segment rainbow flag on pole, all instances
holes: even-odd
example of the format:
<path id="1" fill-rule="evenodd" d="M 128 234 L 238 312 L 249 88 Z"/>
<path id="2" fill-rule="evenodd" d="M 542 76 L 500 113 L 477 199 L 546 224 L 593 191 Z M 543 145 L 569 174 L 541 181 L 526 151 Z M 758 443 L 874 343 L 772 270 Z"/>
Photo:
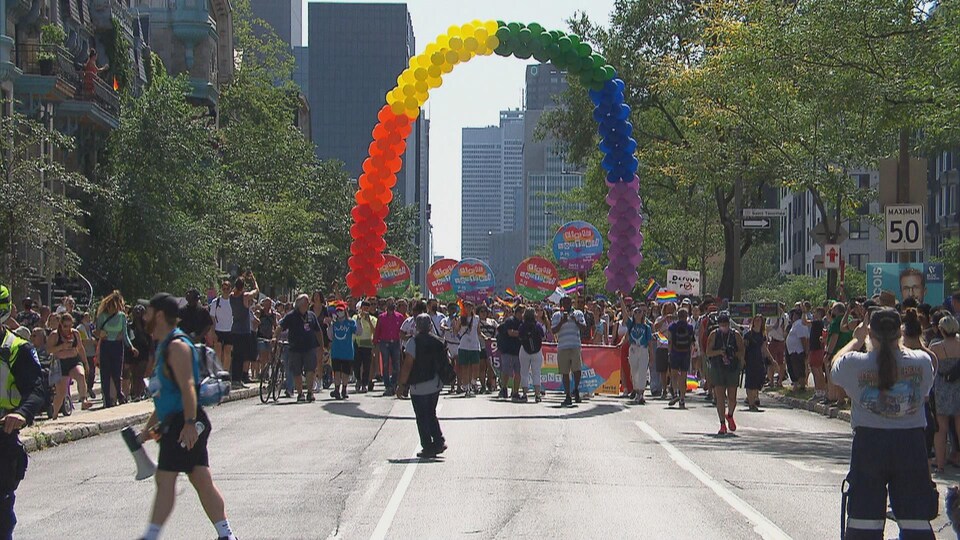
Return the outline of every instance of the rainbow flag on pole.
<path id="1" fill-rule="evenodd" d="M 571 294 L 583 288 L 584 287 L 584 283 L 580 281 L 577 276 L 566 279 L 560 280 L 559 285 L 563 290 L 566 294 Z"/>
<path id="2" fill-rule="evenodd" d="M 646 299 L 650 300 L 654 299 L 657 293 L 661 288 L 659 284 L 652 278 L 650 278 L 642 292 Z"/>
<path id="3" fill-rule="evenodd" d="M 659 303 L 664 303 L 675 302 L 679 299 L 676 293 L 672 291 L 660 291 L 656 293 L 656 301 Z"/>

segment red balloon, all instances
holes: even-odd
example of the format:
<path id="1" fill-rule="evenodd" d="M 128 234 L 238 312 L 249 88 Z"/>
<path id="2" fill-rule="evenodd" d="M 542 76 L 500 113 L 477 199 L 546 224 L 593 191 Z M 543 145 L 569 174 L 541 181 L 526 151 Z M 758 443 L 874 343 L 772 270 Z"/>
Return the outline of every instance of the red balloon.
<path id="1" fill-rule="evenodd" d="M 361 285 L 361 276 L 352 271 L 347 274 L 346 280 L 347 284 L 351 289 L 355 289 Z"/>
<path id="2" fill-rule="evenodd" d="M 393 197 L 393 192 L 390 190 L 386 190 L 380 197 L 380 201 L 385 205 L 389 204 L 392 201 Z"/>
<path id="3" fill-rule="evenodd" d="M 387 227 L 383 220 L 375 220 L 377 221 L 372 221 L 370 226 L 372 233 L 378 236 L 381 236 L 386 233 Z"/>
<path id="4" fill-rule="evenodd" d="M 369 156 L 379 155 L 383 153 L 383 149 L 379 146 L 377 141 L 375 141 L 370 143 L 368 147 L 368 152 Z"/>
<path id="5" fill-rule="evenodd" d="M 363 235 L 363 228 L 360 223 L 356 223 L 351 226 L 350 235 L 351 233 L 351 238 L 356 239 L 360 239 Z"/>
<path id="6" fill-rule="evenodd" d="M 352 218 L 355 222 L 363 219 L 363 211 L 359 205 L 353 207 L 351 211 Z M 360 177 L 363 178 L 363 176 Z"/>
<path id="7" fill-rule="evenodd" d="M 376 236 L 370 240 L 370 248 L 376 251 L 381 252 L 386 248 L 386 243 L 382 236 Z"/>
<path id="8" fill-rule="evenodd" d="M 402 137 L 400 133 L 396 132 L 391 132 L 385 139 L 391 147 L 397 147 L 400 143 L 404 141 L 405 137 Z"/>
<path id="9" fill-rule="evenodd" d="M 397 181 L 396 176 L 392 175 L 386 179 L 383 183 L 383 184 L 386 188 L 391 189 L 396 185 Z"/>
<path id="10" fill-rule="evenodd" d="M 411 133 L 412 131 L 412 125 L 408 122 L 400 127 L 398 131 L 405 140 Z"/>
<path id="11" fill-rule="evenodd" d="M 401 170 L 402 166 L 402 160 L 398 158 L 387 163 L 387 167 L 389 171 L 393 173 L 397 173 Z"/>
<path id="12" fill-rule="evenodd" d="M 374 170 L 377 170 L 385 168 L 389 162 L 382 156 L 375 156 L 370 158 Z"/>
<path id="13" fill-rule="evenodd" d="M 354 255 L 358 255 L 363 252 L 362 251 L 361 246 L 358 242 L 355 241 L 351 243 L 351 254 Z"/>
<path id="14" fill-rule="evenodd" d="M 389 132 L 384 124 L 379 124 L 373 129 L 372 133 L 373 139 L 377 140 L 385 138 L 388 136 Z"/>
<path id="15" fill-rule="evenodd" d="M 362 170 L 367 173 L 374 171 L 378 167 L 375 167 L 374 162 L 372 158 L 368 158 L 364 160 L 362 166 Z"/>
<path id="16" fill-rule="evenodd" d="M 395 117 L 390 106 L 391 105 L 386 105 L 379 110 L 377 118 L 382 123 L 386 123 L 392 121 Z"/>
<path id="17" fill-rule="evenodd" d="M 368 203 L 366 199 L 364 194 L 365 190 L 358 190 L 355 194 L 355 201 L 356 201 L 358 205 L 367 205 Z"/>

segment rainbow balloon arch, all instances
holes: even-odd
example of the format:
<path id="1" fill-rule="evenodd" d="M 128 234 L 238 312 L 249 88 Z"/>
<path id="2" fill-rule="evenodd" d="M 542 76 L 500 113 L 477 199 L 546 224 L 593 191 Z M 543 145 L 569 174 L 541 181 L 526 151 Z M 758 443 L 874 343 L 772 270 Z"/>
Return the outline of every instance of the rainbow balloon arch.
<path id="1" fill-rule="evenodd" d="M 425 52 L 411 58 L 409 66 L 397 79 L 397 86 L 386 94 L 386 104 L 379 112 L 368 157 L 363 163 L 353 216 L 351 254 L 346 282 L 354 297 L 375 296 L 378 291 L 380 268 L 384 263 L 386 219 L 406 145 L 406 140 L 431 90 L 442 86 L 442 76 L 451 72 L 455 66 L 478 56 L 495 55 L 548 62 L 578 78 L 587 89 L 595 107 L 593 112 L 601 139 L 599 146 L 604 155 L 602 166 L 607 171 L 609 235 L 608 264 L 604 271 L 608 291 L 631 291 L 639 278 L 637 268 L 642 262 L 642 203 L 639 193 L 638 161 L 634 154 L 637 147 L 629 120 L 630 108 L 624 101 L 624 84 L 613 67 L 578 36 L 555 30 L 547 31 L 537 23 L 526 25 L 514 22 L 490 21 L 474 21 L 460 26 L 453 26 L 426 47 Z"/>

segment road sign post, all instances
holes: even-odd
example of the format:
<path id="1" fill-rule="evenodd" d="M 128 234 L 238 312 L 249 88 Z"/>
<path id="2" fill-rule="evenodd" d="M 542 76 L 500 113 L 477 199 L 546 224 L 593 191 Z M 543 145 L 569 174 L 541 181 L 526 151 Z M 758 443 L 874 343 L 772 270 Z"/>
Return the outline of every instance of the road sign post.
<path id="1" fill-rule="evenodd" d="M 741 220 L 741 225 L 743 229 L 770 229 L 772 221 L 770 218 L 745 218 Z"/>
<path id="2" fill-rule="evenodd" d="M 839 269 L 842 258 L 841 253 L 840 246 L 835 244 L 826 244 L 824 247 L 824 252 L 823 265 L 825 269 L 830 270 Z"/>
<path id="3" fill-rule="evenodd" d="M 776 209 L 742 209 L 742 216 L 744 219 L 753 218 L 786 218 L 786 210 L 784 209 L 774 208 Z"/>
<path id="4" fill-rule="evenodd" d="M 922 205 L 887 205 L 885 209 L 885 227 L 886 247 L 887 251 L 922 251 L 924 247 L 924 218 Z"/>

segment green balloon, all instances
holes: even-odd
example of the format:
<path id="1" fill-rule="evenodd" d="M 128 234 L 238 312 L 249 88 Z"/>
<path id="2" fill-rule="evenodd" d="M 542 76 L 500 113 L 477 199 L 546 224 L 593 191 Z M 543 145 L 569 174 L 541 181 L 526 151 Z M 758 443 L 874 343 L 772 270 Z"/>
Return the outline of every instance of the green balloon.
<path id="1" fill-rule="evenodd" d="M 566 34 L 558 30 L 550 30 L 549 33 L 555 42 L 558 39 Z"/>
<path id="2" fill-rule="evenodd" d="M 616 77 L 616 70 L 613 66 L 607 65 L 603 67 L 604 75 L 603 82 L 610 80 Z"/>
<path id="3" fill-rule="evenodd" d="M 510 22 L 507 26 L 512 34 L 517 35 L 519 32 L 523 27 L 520 23 L 514 22 Z"/>
<path id="4" fill-rule="evenodd" d="M 555 42 L 555 39 L 547 32 L 541 32 L 537 37 L 537 39 L 542 45 L 545 49 L 549 45 Z"/>
<path id="5" fill-rule="evenodd" d="M 506 41 L 501 41 L 500 44 L 494 51 L 498 56 L 507 57 L 511 57 L 514 53 L 514 48 L 512 42 Z"/>
<path id="6" fill-rule="evenodd" d="M 550 59 L 548 54 L 545 50 L 541 49 L 533 52 L 533 56 L 537 61 L 541 63 L 547 63 Z"/>
<path id="7" fill-rule="evenodd" d="M 568 65 L 564 59 L 564 56 L 561 54 L 556 54 L 551 57 L 551 63 L 558 69 L 562 71 L 567 69 Z"/>
<path id="8" fill-rule="evenodd" d="M 561 51 L 566 52 L 571 50 L 573 46 L 572 41 L 569 36 L 563 36 L 557 40 L 558 45 Z"/>
<path id="9" fill-rule="evenodd" d="M 561 53 L 560 54 L 560 49 L 558 45 L 554 42 L 548 45 L 545 49 L 546 52 L 551 59 L 555 59 L 559 57 Z"/>
<path id="10" fill-rule="evenodd" d="M 575 47 L 579 46 L 581 43 L 581 39 L 578 35 L 574 34 L 568 34 L 568 36 Z"/>
<path id="11" fill-rule="evenodd" d="M 520 45 L 522 46 L 518 47 L 514 53 L 514 56 L 521 59 L 529 59 L 532 55 L 532 51 L 526 46 Z"/>
<path id="12" fill-rule="evenodd" d="M 538 34 L 544 31 L 544 28 L 538 23 L 534 22 L 527 24 L 527 28 L 529 28 L 534 34 Z"/>
<path id="13" fill-rule="evenodd" d="M 588 57 L 580 57 L 578 60 L 580 64 L 580 71 L 584 73 L 593 73 L 594 69 L 592 60 Z"/>
<path id="14" fill-rule="evenodd" d="M 578 55 L 584 58 L 588 58 L 589 59 L 593 51 L 590 45 L 585 43 L 581 43 L 581 44 L 577 46 L 577 51 Z M 592 59 L 591 64 L 592 66 Z"/>
<path id="15" fill-rule="evenodd" d="M 511 32 L 509 28 L 505 26 L 502 26 L 497 29 L 496 35 L 501 43 L 508 40 L 512 38 Z"/>
<path id="16" fill-rule="evenodd" d="M 604 89 L 605 85 L 605 81 L 593 81 L 589 86 L 590 89 L 596 91 L 600 91 Z"/>
<path id="17" fill-rule="evenodd" d="M 532 31 L 528 28 L 524 28 L 519 31 L 518 35 L 520 41 L 524 46 L 529 45 L 532 39 L 533 39 L 533 35 Z"/>
<path id="18" fill-rule="evenodd" d="M 604 82 L 607 80 L 605 72 L 603 68 L 595 68 L 590 71 L 593 81 Z"/>
<path id="19" fill-rule="evenodd" d="M 589 88 L 594 82 L 591 72 L 582 72 L 579 78 L 580 82 L 581 82 L 582 86 Z"/>
<path id="20" fill-rule="evenodd" d="M 497 20 L 498 27 L 503 27 L 507 26 L 507 23 L 501 20 Z"/>
<path id="21" fill-rule="evenodd" d="M 579 58 L 574 50 L 570 50 L 563 53 L 566 63 L 571 70 L 578 72 L 582 69 L 580 67 Z"/>
<path id="22" fill-rule="evenodd" d="M 601 54 L 595 53 L 590 56 L 592 60 L 594 68 L 601 68 L 606 65 L 606 60 Z"/>

